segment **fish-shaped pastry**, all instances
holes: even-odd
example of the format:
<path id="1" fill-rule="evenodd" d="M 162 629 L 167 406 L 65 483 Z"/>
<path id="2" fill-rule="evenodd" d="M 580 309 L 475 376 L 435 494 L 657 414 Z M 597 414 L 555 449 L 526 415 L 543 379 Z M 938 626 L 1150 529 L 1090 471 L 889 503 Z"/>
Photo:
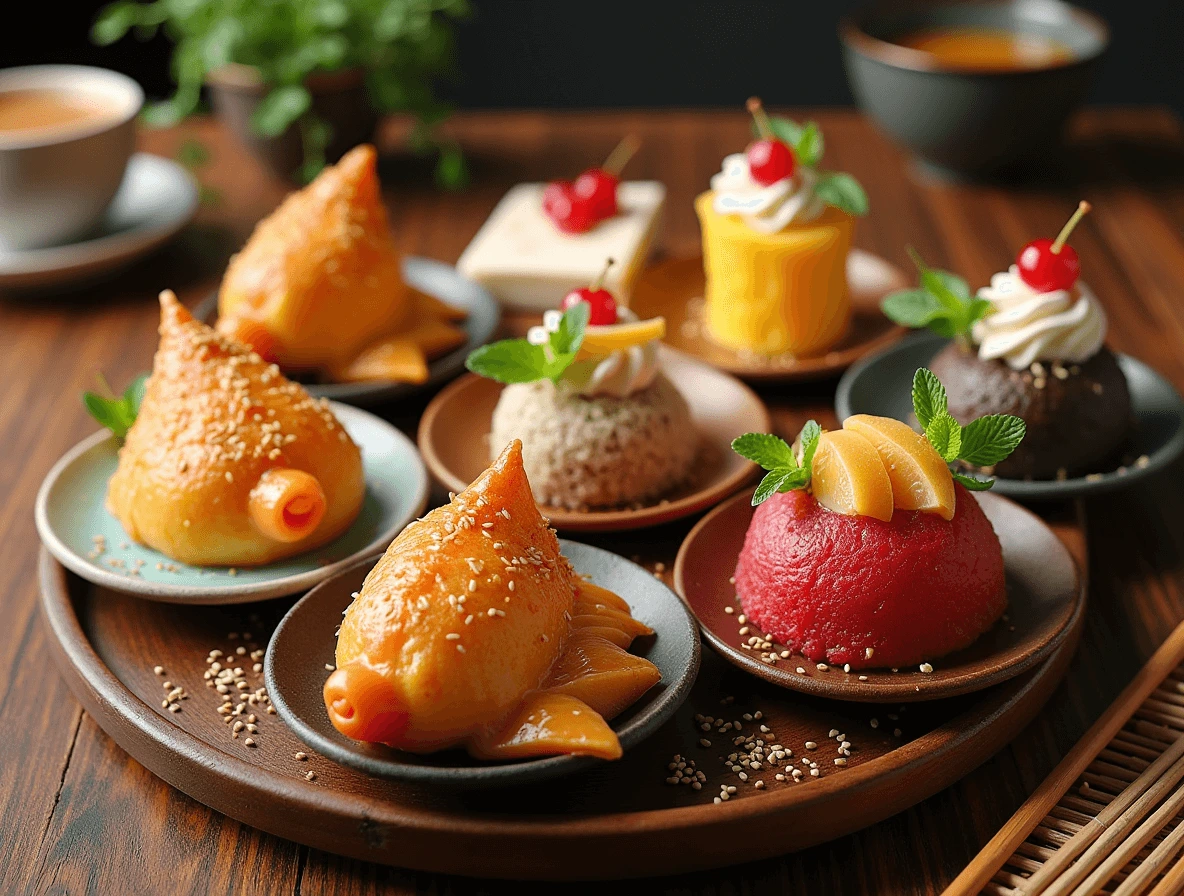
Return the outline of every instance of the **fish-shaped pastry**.
<path id="1" fill-rule="evenodd" d="M 392 380 L 419 383 L 428 379 L 427 362 L 465 343 L 466 335 L 456 324 L 466 313 L 409 288 L 403 279 L 401 255 L 392 236 L 381 195 L 374 147 L 364 144 L 351 150 L 334 166 L 328 167 L 308 186 L 291 194 L 273 213 L 258 224 L 246 245 L 230 262 L 220 292 L 218 330 L 246 344 L 288 372 L 314 372 L 335 381 Z"/>
<path id="2" fill-rule="evenodd" d="M 653 663 L 626 652 L 633 639 L 653 632 L 634 618 L 623 598 L 583 580 L 560 553 L 558 539 L 536 507 L 522 463 L 521 443 L 514 441 L 468 489 L 402 531 L 370 573 L 344 617 L 338 637 L 335 669 L 324 687 L 325 704 L 333 725 L 348 737 L 419 753 L 459 747 L 482 759 L 512 759 L 559 754 L 587 754 L 614 760 L 622 754 L 618 737 L 606 721 L 623 711 L 661 679 Z"/>
<path id="3" fill-rule="evenodd" d="M 250 349 L 224 337 L 192 318 L 169 290 L 161 294 L 160 342 L 139 412 L 120 449 L 118 466 L 108 485 L 107 507 L 134 540 L 187 564 L 221 566 L 260 565 L 315 548 L 341 535 L 356 519 L 364 499 L 365 483 L 360 451 L 324 400 L 316 400 Z"/>

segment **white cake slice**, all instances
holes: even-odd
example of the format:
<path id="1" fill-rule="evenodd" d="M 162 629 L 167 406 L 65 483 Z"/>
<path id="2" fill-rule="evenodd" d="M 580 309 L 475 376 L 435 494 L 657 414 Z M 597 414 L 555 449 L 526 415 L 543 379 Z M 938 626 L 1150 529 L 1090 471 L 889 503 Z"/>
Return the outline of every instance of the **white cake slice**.
<path id="1" fill-rule="evenodd" d="M 568 291 L 589 284 L 600 274 L 608 257 L 616 261 L 603 283 L 621 304 L 628 304 L 633 285 L 655 241 L 665 200 L 665 187 L 657 181 L 621 182 L 618 191 L 619 214 L 582 234 L 563 234 L 542 211 L 543 184 L 520 184 L 509 190 L 463 253 L 457 266 L 461 274 L 486 286 L 506 308 L 524 311 L 541 311 L 557 307 Z"/>

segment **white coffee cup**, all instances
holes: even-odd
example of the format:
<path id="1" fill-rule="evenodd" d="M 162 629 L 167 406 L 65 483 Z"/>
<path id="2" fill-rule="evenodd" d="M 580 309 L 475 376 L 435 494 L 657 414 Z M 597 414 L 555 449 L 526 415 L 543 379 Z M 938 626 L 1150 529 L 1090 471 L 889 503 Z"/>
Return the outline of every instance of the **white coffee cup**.
<path id="1" fill-rule="evenodd" d="M 0 70 L 0 92 L 33 90 L 63 93 L 103 112 L 71 123 L 34 128 L 0 129 L 0 250 L 34 249 L 67 243 L 82 237 L 96 227 L 119 188 L 135 146 L 135 120 L 145 98 L 136 81 L 111 70 L 76 65 L 38 65 Z"/>

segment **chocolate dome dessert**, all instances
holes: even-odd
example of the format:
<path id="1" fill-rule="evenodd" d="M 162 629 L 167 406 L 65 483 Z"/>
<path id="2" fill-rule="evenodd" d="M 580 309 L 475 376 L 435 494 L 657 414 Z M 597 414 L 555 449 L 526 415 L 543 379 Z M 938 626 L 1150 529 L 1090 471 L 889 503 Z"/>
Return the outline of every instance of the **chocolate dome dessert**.
<path id="1" fill-rule="evenodd" d="M 1039 239 L 1026 245 L 1008 271 L 996 274 L 973 298 L 965 282 L 952 274 L 928 269 L 918 257 L 922 289 L 889 295 L 883 306 L 888 317 L 907 326 L 927 326 L 955 340 L 931 362 L 931 369 L 947 387 L 950 414 L 961 423 L 986 415 L 1009 414 L 1022 418 L 1028 426 L 1025 441 L 1012 455 L 988 472 L 1010 479 L 1058 479 L 1104 472 L 1120 465 L 1120 450 L 1130 426 L 1130 397 L 1125 377 L 1113 353 L 1104 346 L 1107 324 L 1104 310 L 1089 286 L 1078 281 L 1079 265 L 1076 252 L 1064 241 L 1090 205 L 1083 202 L 1056 240 Z"/>

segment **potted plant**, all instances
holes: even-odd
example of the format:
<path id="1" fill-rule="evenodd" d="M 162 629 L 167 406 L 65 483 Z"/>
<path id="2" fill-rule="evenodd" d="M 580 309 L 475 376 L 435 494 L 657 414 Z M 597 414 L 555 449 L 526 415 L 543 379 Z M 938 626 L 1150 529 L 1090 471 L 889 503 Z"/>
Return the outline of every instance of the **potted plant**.
<path id="1" fill-rule="evenodd" d="M 174 124 L 197 108 L 203 85 L 208 86 L 214 110 L 245 143 L 280 175 L 310 180 L 323 166 L 353 146 L 371 138 L 380 112 L 403 111 L 416 116 L 411 142 L 418 150 L 440 149 L 437 177 L 445 186 L 459 186 L 465 177 L 464 161 L 456 144 L 436 141 L 433 130 L 451 111 L 433 95 L 432 81 L 452 69 L 452 22 L 470 12 L 467 0 L 120 0 L 102 9 L 91 32 L 95 43 L 110 45 L 131 31 L 146 40 L 162 28 L 173 42 L 172 73 L 178 89 L 170 99 L 147 107 L 145 121 L 162 126 Z"/>

